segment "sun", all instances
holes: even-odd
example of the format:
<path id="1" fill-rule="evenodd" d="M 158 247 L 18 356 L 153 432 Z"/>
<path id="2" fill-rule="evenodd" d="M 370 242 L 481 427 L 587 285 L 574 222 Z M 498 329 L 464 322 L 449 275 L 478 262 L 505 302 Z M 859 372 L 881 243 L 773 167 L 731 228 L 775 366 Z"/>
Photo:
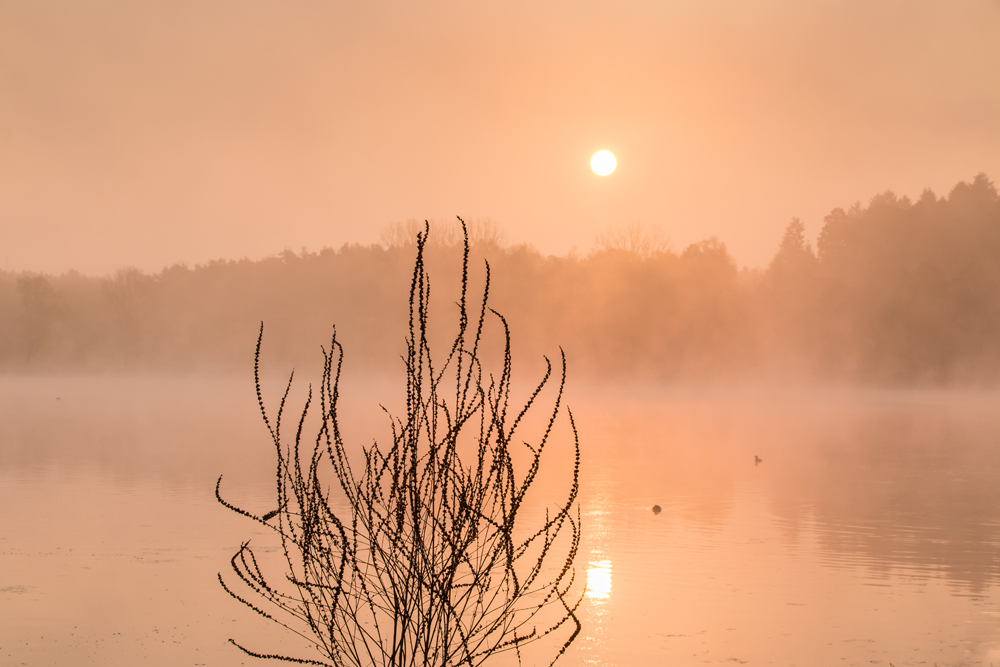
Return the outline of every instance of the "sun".
<path id="1" fill-rule="evenodd" d="M 615 170 L 617 163 L 615 156 L 609 150 L 600 150 L 593 155 L 590 162 L 592 170 L 598 175 L 602 176 L 606 176 L 610 174 Z"/>

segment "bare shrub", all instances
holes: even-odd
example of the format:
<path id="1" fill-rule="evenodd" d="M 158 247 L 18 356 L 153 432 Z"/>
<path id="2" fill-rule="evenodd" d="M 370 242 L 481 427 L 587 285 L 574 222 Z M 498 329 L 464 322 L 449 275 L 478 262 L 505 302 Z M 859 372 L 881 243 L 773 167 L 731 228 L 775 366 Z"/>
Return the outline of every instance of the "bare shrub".
<path id="1" fill-rule="evenodd" d="M 467 309 L 469 235 L 463 222 L 464 253 L 458 333 L 440 368 L 434 364 L 427 338 L 430 285 L 423 261 L 430 225 L 417 235 L 417 250 L 409 300 L 410 316 L 405 363 L 406 415 L 392 418 L 392 443 L 363 448 L 363 466 L 355 465 L 342 437 L 337 409 L 343 351 L 334 332 L 329 350 L 324 349 L 324 369 L 318 393 L 320 427 L 311 443 L 304 439 L 304 423 L 314 400 L 312 386 L 291 442 L 281 432 L 291 377 L 273 424 L 263 406 L 258 369 L 261 341 L 258 337 L 255 366 L 258 400 L 277 453 L 277 509 L 259 517 L 222 499 L 217 483 L 216 494 L 221 504 L 276 531 L 288 569 L 284 589 L 268 582 L 248 542 L 231 558 L 232 571 L 258 599 L 247 599 L 218 576 L 225 591 L 251 609 L 310 640 L 323 660 L 259 653 L 229 639 L 248 655 L 306 664 L 419 666 L 478 665 L 497 654 L 514 651 L 520 663 L 522 647 L 567 627 L 552 663 L 561 656 L 580 631 L 574 567 L 581 532 L 578 503 L 580 450 L 572 413 L 566 409 L 575 449 L 572 480 L 567 497 L 529 530 L 524 530 L 525 496 L 535 480 L 561 406 L 567 367 L 563 353 L 555 398 L 539 440 L 526 446 L 527 469 L 519 476 L 515 470 L 515 440 L 545 386 L 554 380 L 552 364 L 523 407 L 510 409 L 511 375 L 510 335 L 505 319 L 488 307 L 489 264 L 481 308 L 471 327 Z M 500 375 L 484 374 L 479 348 L 489 313 L 496 315 L 506 341 Z"/>

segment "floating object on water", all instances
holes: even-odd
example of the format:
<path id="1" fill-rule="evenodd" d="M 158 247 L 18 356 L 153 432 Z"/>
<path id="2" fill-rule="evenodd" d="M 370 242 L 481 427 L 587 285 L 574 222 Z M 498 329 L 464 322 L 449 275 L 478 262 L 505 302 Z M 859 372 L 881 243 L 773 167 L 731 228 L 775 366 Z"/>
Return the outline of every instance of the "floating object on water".
<path id="1" fill-rule="evenodd" d="M 662 508 L 658 505 L 654 505 L 652 508 L 652 513 L 653 511 L 654 515 L 659 514 L 662 510 Z"/>
<path id="2" fill-rule="evenodd" d="M 754 460 L 755 466 L 758 465 L 763 461 L 759 456 L 755 455 Z"/>

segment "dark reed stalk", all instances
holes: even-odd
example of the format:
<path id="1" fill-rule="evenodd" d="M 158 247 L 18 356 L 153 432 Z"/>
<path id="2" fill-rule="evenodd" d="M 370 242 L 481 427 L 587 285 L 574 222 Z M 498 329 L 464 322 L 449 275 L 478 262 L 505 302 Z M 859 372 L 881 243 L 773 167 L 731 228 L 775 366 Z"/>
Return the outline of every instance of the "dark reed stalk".
<path id="1" fill-rule="evenodd" d="M 255 373 L 258 401 L 277 453 L 277 509 L 259 517 L 222 500 L 217 483 L 216 496 L 223 505 L 277 532 L 288 568 L 284 590 L 269 584 L 247 542 L 231 558 L 232 571 L 254 595 L 241 596 L 219 575 L 220 584 L 231 596 L 259 614 L 300 635 L 317 648 L 321 661 L 259 653 L 229 639 L 249 656 L 325 666 L 370 665 L 421 667 L 480 664 L 495 655 L 513 651 L 520 665 L 522 648 L 567 626 L 569 635 L 552 658 L 553 664 L 580 633 L 577 610 L 583 595 L 570 596 L 580 535 L 578 504 L 580 449 L 572 413 L 567 409 L 576 454 L 568 497 L 527 532 L 522 528 L 526 494 L 535 480 L 561 404 L 567 368 L 563 353 L 557 394 L 539 441 L 527 447 L 527 469 L 519 477 L 512 457 L 515 435 L 553 375 L 552 364 L 520 410 L 509 410 L 511 383 L 510 333 L 505 319 L 489 307 L 489 263 L 479 316 L 471 328 L 467 308 L 469 241 L 462 221 L 465 237 L 458 333 L 440 368 L 434 365 L 428 340 L 430 285 L 424 261 L 429 225 L 417 237 L 417 252 L 409 298 L 410 318 L 406 357 L 406 416 L 392 418 L 392 444 L 363 448 L 363 468 L 353 467 L 340 431 L 337 408 L 343 351 L 334 331 L 329 350 L 323 349 L 324 367 L 318 398 L 321 424 L 311 444 L 303 440 L 304 423 L 314 400 L 312 386 L 291 442 L 280 432 L 291 376 L 273 424 L 264 409 L 258 369 L 263 329 L 256 345 Z M 487 313 L 497 316 L 505 341 L 502 371 L 485 377 L 479 354 Z M 339 514 L 332 507 L 331 480 L 347 509 Z"/>

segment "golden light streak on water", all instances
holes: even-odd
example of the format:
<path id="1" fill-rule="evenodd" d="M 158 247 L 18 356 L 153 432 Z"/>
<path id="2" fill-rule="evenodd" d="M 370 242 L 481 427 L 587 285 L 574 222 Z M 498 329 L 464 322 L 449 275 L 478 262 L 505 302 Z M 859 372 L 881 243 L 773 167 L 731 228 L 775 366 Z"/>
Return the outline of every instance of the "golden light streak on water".
<path id="1" fill-rule="evenodd" d="M 600 561 L 590 562 L 587 573 L 586 596 L 592 599 L 606 599 L 610 597 L 612 586 L 612 564 L 610 560 L 602 560 Z"/>

